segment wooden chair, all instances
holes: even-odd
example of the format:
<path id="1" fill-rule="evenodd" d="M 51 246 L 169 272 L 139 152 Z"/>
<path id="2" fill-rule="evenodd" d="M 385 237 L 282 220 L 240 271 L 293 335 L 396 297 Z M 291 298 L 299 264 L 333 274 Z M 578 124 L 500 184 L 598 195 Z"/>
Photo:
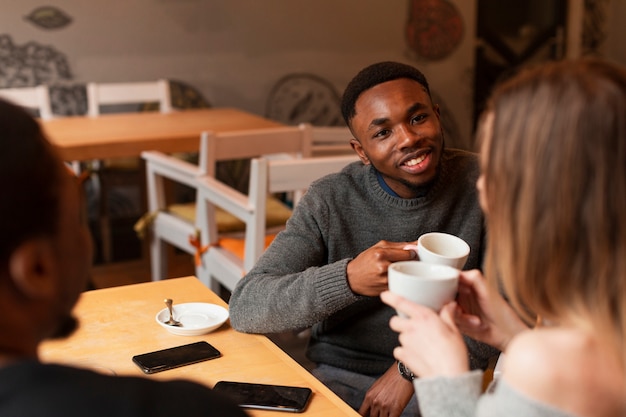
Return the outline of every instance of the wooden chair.
<path id="1" fill-rule="evenodd" d="M 0 89 L 0 97 L 10 101 L 17 105 L 28 109 L 34 111 L 35 115 L 43 119 L 51 119 L 53 116 L 48 87 L 44 85 L 39 85 L 34 87 L 29 87 L 7 88 Z"/>
<path id="2" fill-rule="evenodd" d="M 132 187 L 137 190 L 140 213 L 145 211 L 145 181 L 140 158 L 120 158 L 108 160 L 90 162 L 96 175 L 100 200 L 98 217 L 100 222 L 99 226 L 102 258 L 105 263 L 113 260 L 112 212 L 114 207 L 111 203 L 113 194 L 112 189 L 123 187 Z M 99 83 L 91 82 L 87 84 L 88 116 L 93 117 L 98 117 L 107 109 L 117 112 L 140 111 L 147 104 L 157 103 L 160 113 L 170 113 L 172 109 L 169 84 L 168 80 L 162 79 L 156 81 L 140 82 Z"/>
<path id="3" fill-rule="evenodd" d="M 354 154 L 347 156 L 318 157 L 297 159 L 279 159 L 257 158 L 251 161 L 249 195 L 243 194 L 212 177 L 202 177 L 198 179 L 198 206 L 196 227 L 200 229 L 200 249 L 198 254 L 201 261 L 198 276 L 203 283 L 217 291 L 220 284 L 231 291 L 244 274 L 252 268 L 271 240 L 266 238 L 266 204 L 267 196 L 276 193 L 293 192 L 306 190 L 313 181 L 328 174 L 339 171 L 349 164 L 359 160 Z M 239 243 L 219 235 L 217 230 L 216 209 L 222 209 L 245 222 L 245 235 Z"/>
<path id="4" fill-rule="evenodd" d="M 355 153 L 350 144 L 350 140 L 354 137 L 347 126 L 312 126 L 312 156 L 319 156 L 344 155 L 350 155 Z"/>
<path id="5" fill-rule="evenodd" d="M 151 82 L 91 83 L 87 83 L 88 116 L 96 117 L 101 114 L 101 106 L 151 103 L 155 102 L 159 104 L 159 111 L 162 113 L 168 113 L 172 111 L 169 83 L 165 78 Z"/>
<path id="6" fill-rule="evenodd" d="M 201 136 L 200 142 L 199 161 L 198 165 L 155 151 L 146 151 L 141 154 L 146 163 L 148 207 L 148 219 L 141 227 L 148 230 L 150 242 L 151 268 L 152 280 L 160 280 L 167 277 L 168 264 L 166 243 L 192 255 L 196 254 L 200 241 L 197 237 L 199 230 L 196 224 L 198 206 L 194 203 L 190 209 L 192 213 L 187 219 L 181 216 L 179 211 L 173 210 L 168 197 L 168 186 L 172 183 L 184 185 L 196 191 L 198 178 L 205 176 L 215 177 L 217 162 L 222 161 L 248 159 L 264 155 L 299 158 L 310 155 L 310 125 L 301 125 L 218 133 L 204 132 Z"/>
<path id="7" fill-rule="evenodd" d="M 252 160 L 250 171 L 250 186 L 247 196 L 212 177 L 198 177 L 198 209 L 196 226 L 200 229 L 201 249 L 200 255 L 202 263 L 198 275 L 201 281 L 216 290 L 219 283 L 229 290 L 233 289 L 241 277 L 252 268 L 265 249 L 268 243 L 266 228 L 266 196 L 276 193 L 292 192 L 306 190 L 312 182 L 325 175 L 339 171 L 349 164 L 359 159 L 354 155 L 292 159 L 277 159 L 257 158 Z M 242 245 L 218 234 L 215 212 L 219 208 L 242 220 L 246 224 Z M 240 246 L 244 246 L 241 254 Z"/>

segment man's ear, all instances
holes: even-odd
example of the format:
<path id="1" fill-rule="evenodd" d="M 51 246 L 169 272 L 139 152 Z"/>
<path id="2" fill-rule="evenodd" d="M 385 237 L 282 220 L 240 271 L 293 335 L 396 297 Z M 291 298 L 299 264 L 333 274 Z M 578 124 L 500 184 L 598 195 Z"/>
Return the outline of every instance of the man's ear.
<path id="1" fill-rule="evenodd" d="M 351 145 L 364 165 L 369 165 L 370 163 L 369 159 L 365 153 L 362 146 L 358 140 L 353 138 L 353 139 L 349 140 Z"/>
<path id="2" fill-rule="evenodd" d="M 11 255 L 9 261 L 9 272 L 12 280 L 17 289 L 27 297 L 34 299 L 44 298 L 53 296 L 55 292 L 55 273 L 56 267 L 55 256 L 52 249 L 52 243 L 45 239 L 41 238 L 39 239 L 31 239 L 21 244 Z"/>

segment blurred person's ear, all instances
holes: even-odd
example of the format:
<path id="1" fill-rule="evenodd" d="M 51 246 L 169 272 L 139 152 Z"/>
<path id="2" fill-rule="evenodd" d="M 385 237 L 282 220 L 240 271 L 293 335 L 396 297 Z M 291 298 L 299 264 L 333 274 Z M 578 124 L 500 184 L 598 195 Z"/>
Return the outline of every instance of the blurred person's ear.
<path id="1" fill-rule="evenodd" d="M 54 272 L 56 268 L 55 257 L 51 242 L 47 239 L 41 238 L 36 239 L 30 239 L 22 244 L 11 254 L 9 262 L 9 270 L 11 278 L 16 288 L 27 297 L 33 299 L 37 299 L 46 298 L 54 295 L 56 291 L 55 286 Z"/>

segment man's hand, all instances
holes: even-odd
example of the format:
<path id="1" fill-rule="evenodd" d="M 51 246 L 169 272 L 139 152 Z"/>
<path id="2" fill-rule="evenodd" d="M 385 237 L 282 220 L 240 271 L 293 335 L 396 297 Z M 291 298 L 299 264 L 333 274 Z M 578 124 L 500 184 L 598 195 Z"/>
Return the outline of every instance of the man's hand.
<path id="1" fill-rule="evenodd" d="M 370 387 L 367 392 L 364 400 L 359 410 L 359 414 L 363 416 L 376 417 L 399 417 L 410 400 L 414 392 L 413 384 L 401 376 L 395 363 Z"/>
<path id="2" fill-rule="evenodd" d="M 383 291 L 388 290 L 388 283 L 387 270 L 389 265 L 394 262 L 416 259 L 417 255 L 413 250 L 404 250 L 403 247 L 413 242 L 393 242 L 381 241 L 370 248 L 364 251 L 347 264 L 347 277 L 349 286 L 354 293 L 366 296 L 377 296 Z"/>

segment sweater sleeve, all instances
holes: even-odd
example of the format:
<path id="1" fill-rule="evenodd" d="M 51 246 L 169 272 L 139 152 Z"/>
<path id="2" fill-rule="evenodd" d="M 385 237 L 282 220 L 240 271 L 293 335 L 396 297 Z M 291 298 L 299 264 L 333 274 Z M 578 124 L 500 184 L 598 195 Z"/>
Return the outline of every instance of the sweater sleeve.
<path id="1" fill-rule="evenodd" d="M 455 417 L 467 417 L 474 416 L 477 402 L 481 393 L 483 371 L 475 370 L 454 378 L 439 377 L 431 378 L 418 378 L 414 380 L 414 385 L 422 417 L 440 416 Z"/>
<path id="2" fill-rule="evenodd" d="M 288 222 L 285 230 L 279 233 L 251 271 L 238 283 L 231 296 L 229 304 L 231 325 L 238 331 L 253 333 L 268 333 L 295 330 L 309 327 L 362 298 L 352 292 L 348 285 L 346 272 L 347 264 L 352 258 L 339 259 L 329 263 L 327 259 L 329 226 L 325 220 L 331 215 L 331 210 L 312 187 L 297 206 Z"/>
<path id="3" fill-rule="evenodd" d="M 442 416 L 451 417 L 505 417 L 577 417 L 573 415 L 526 397 L 509 386 L 505 380 L 499 379 L 492 383 L 485 394 L 481 395 L 483 372 L 475 370 L 454 378 L 444 377 L 426 378 L 413 380 L 422 417 L 438 417 Z"/>

